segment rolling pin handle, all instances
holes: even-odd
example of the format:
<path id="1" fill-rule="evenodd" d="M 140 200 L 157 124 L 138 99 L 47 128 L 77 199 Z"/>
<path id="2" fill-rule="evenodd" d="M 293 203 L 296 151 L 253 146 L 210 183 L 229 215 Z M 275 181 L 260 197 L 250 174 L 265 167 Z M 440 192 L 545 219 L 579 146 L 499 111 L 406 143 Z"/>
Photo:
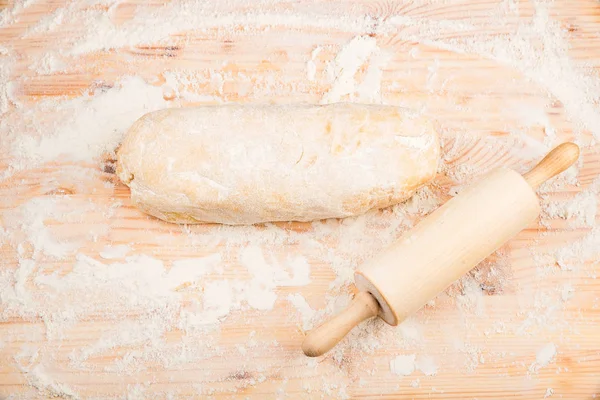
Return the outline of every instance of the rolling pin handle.
<path id="1" fill-rule="evenodd" d="M 565 142 L 556 147 L 547 154 L 538 164 L 525 174 L 523 176 L 530 186 L 535 189 L 541 184 L 547 180 L 564 171 L 577 161 L 580 152 L 578 147 L 575 143 L 569 142 Z"/>
<path id="2" fill-rule="evenodd" d="M 379 305 L 376 299 L 368 292 L 359 292 L 355 297 L 350 306 L 340 314 L 308 333 L 302 344 L 302 349 L 305 355 L 312 357 L 317 357 L 327 352 L 332 348 L 359 323 L 369 318 L 376 316 L 379 312 Z"/>

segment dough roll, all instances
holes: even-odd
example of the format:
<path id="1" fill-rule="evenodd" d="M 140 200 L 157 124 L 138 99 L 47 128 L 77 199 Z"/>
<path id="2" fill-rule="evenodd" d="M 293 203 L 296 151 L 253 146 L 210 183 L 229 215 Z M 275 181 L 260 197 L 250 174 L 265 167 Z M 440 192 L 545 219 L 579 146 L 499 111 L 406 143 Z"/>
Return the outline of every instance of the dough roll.
<path id="1" fill-rule="evenodd" d="M 431 122 L 422 117 L 412 117 L 403 109 L 391 106 L 348 104 L 341 103 L 326 105 L 233 105 L 161 110 L 147 114 L 134 123 L 126 135 L 118 151 L 117 175 L 130 188 L 132 202 L 142 211 L 166 221 L 178 223 L 199 223 L 250 224 L 274 221 L 306 221 L 354 216 L 375 208 L 384 208 L 407 199 L 417 189 L 435 176 L 440 152 L 438 136 Z"/>

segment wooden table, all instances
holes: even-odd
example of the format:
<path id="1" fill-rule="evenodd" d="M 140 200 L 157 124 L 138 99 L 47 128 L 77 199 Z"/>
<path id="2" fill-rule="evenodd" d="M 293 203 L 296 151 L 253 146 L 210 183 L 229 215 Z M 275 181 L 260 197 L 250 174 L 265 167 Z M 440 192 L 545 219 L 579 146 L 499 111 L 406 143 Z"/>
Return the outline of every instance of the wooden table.
<path id="1" fill-rule="evenodd" d="M 0 224 L 0 356 L 0 398 L 231 398 L 540 398 L 591 399 L 600 391 L 599 281 L 600 237 L 596 214 L 600 188 L 600 126 L 600 2 L 593 0 L 558 0 L 550 4 L 511 0 L 454 1 L 322 0 L 191 2 L 126 0 L 114 1 L 0 0 L 4 13 L 0 23 L 0 167 Z M 155 107 L 240 102 L 318 102 L 335 83 L 327 67 L 358 36 L 375 37 L 378 47 L 353 75 L 358 90 L 340 100 L 380 102 L 410 107 L 437 118 L 442 130 L 444 157 L 439 177 L 412 202 L 358 219 L 314 224 L 281 224 L 264 227 L 173 226 L 145 216 L 130 205 L 127 188 L 116 181 L 109 154 L 102 159 L 42 154 L 41 160 L 24 163 L 11 143 L 66 121 L 77 129 L 72 146 L 81 146 L 77 132 L 106 135 L 119 116 L 110 101 L 121 101 L 124 110 L 138 107 L 125 101 L 120 90 L 137 78 Z M 303 331 L 344 305 L 353 289 L 347 285 L 353 268 L 462 187 L 494 166 L 507 165 L 524 172 L 549 146 L 574 139 L 583 147 L 580 164 L 541 190 L 544 213 L 538 221 L 398 329 L 375 322 L 354 333 L 332 353 L 315 361 L 300 354 Z M 234 307 L 217 325 L 193 325 L 207 282 L 251 279 L 239 256 L 246 248 L 259 249 L 267 263 L 284 265 L 292 257 L 303 257 L 312 267 L 309 285 L 277 287 L 274 309 L 259 311 L 245 304 Z M 218 255 L 221 270 L 171 289 L 161 284 L 175 261 Z M 108 261 L 99 255 L 107 245 L 129 245 L 129 255 L 146 255 L 135 267 L 124 263 L 124 254 Z M 414 354 L 418 369 L 404 377 L 390 370 L 390 360 Z M 328 310 L 304 319 L 287 297 L 301 294 L 313 310 Z M 72 114 L 86 109 L 90 118 L 73 126 Z"/>

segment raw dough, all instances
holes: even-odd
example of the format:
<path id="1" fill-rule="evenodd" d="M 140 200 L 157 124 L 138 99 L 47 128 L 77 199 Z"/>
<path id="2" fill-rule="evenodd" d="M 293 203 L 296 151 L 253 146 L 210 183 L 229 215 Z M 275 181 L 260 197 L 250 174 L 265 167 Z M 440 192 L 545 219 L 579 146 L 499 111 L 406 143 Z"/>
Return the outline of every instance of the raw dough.
<path id="1" fill-rule="evenodd" d="M 249 224 L 273 221 L 303 221 L 354 216 L 373 208 L 383 208 L 405 200 L 436 174 L 440 151 L 438 137 L 430 121 L 422 117 L 411 117 L 406 110 L 397 107 L 338 103 L 327 105 L 306 105 L 266 106 L 234 105 L 162 110 L 146 114 L 130 128 L 118 152 L 118 176 L 130 188 L 132 201 L 142 211 L 169 222 L 184 223 L 211 222 L 229 224 Z"/>

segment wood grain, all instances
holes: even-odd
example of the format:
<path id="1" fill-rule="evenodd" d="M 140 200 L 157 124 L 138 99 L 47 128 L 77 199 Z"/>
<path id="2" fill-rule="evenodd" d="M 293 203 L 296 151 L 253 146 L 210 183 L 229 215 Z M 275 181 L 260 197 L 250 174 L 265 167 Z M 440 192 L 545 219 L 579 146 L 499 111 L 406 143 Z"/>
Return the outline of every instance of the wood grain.
<path id="1" fill-rule="evenodd" d="M 357 332 L 334 354 L 312 362 L 301 353 L 302 318 L 284 298 L 291 293 L 301 293 L 313 309 L 322 310 L 333 296 L 350 292 L 352 288 L 332 289 L 337 262 L 345 256 L 344 221 L 329 221 L 335 233 L 322 239 L 330 257 L 306 255 L 311 265 L 311 285 L 277 288 L 278 299 L 272 312 L 234 311 L 222 322 L 219 332 L 198 333 L 167 329 L 161 339 L 175 350 L 155 355 L 143 351 L 146 341 L 102 350 L 98 344 L 116 333 L 121 323 L 139 323 L 152 329 L 152 319 L 144 309 L 129 309 L 109 315 L 101 311 L 87 313 L 77 323 L 54 336 L 48 329 L 52 321 L 13 315 L 0 322 L 0 397 L 46 398 L 56 392 L 32 381 L 32 367 L 42 364 L 52 381 L 73 389 L 80 398 L 323 398 L 492 399 L 501 398 L 542 399 L 551 387 L 555 399 L 590 399 L 600 393 L 598 252 L 566 259 L 569 269 L 556 264 L 555 250 L 590 236 L 597 225 L 575 224 L 576 216 L 568 220 L 544 215 L 472 273 L 410 319 L 417 333 L 379 324 L 371 325 L 369 338 Z M 600 171 L 600 149 L 590 132 L 570 117 L 564 104 L 521 70 L 474 52 L 454 52 L 439 44 L 476 36 L 491 39 L 514 33 L 520 24 L 529 24 L 537 5 L 530 1 L 393 1 L 389 0 L 311 1 L 214 2 L 215 14 L 241 16 L 256 10 L 288 21 L 244 30 L 241 26 L 177 27 L 156 42 L 117 46 L 75 55 L 68 53 L 85 33 L 85 23 L 67 20 L 52 29 L 37 29 L 47 16 L 65 7 L 83 7 L 91 12 L 107 13 L 108 5 L 47 0 L 18 2 L 0 0 L 0 9 L 18 14 L 16 21 L 0 26 L 0 42 L 15 59 L 10 75 L 13 102 L 2 119 L 10 127 L 20 121 L 25 135 L 29 126 L 58 118 L 57 114 L 36 108 L 44 100 L 74 98 L 112 88 L 126 75 L 136 75 L 160 88 L 171 72 L 191 78 L 177 89 L 205 97 L 192 99 L 165 91 L 165 98 L 173 105 L 183 106 L 221 102 L 317 102 L 331 85 L 324 73 L 328 62 L 356 35 L 371 34 L 392 57 L 382 68 L 381 97 L 387 103 L 420 109 L 439 120 L 444 140 L 444 167 L 430 189 L 446 200 L 450 192 L 496 166 L 507 165 L 523 172 L 531 168 L 548 133 L 542 121 L 523 123 L 523 108 L 545 115 L 556 133 L 555 142 L 573 140 L 583 145 L 576 183 L 541 187 L 542 204 L 569 200 L 587 189 L 598 200 L 593 184 Z M 60 160 L 19 171 L 0 183 L 0 221 L 33 198 L 56 199 L 64 206 L 92 204 L 86 212 L 67 221 L 45 221 L 51 234 L 83 242 L 78 252 L 96 258 L 105 245 L 129 244 L 135 254 L 147 254 L 166 263 L 224 251 L 224 280 L 247 276 L 234 251 L 226 253 L 227 232 L 215 226 L 179 227 L 142 215 L 129 202 L 127 188 L 115 181 L 110 159 L 88 164 Z M 563 27 L 570 44 L 568 51 L 574 64 L 598 75 L 600 64 L 600 6 L 596 0 L 557 0 L 550 5 L 549 18 Z M 280 260 L 298 251 L 298 244 L 286 244 L 285 237 L 314 238 L 318 229 L 309 224 L 278 224 L 274 227 L 247 228 L 268 231 Z M 417 371 L 407 378 L 392 374 L 388 362 L 402 353 L 430 356 L 440 365 L 434 377 Z M 124 0 L 112 8 L 110 17 L 117 26 L 132 27 L 136 13 L 160 10 L 178 2 Z M 15 243 L 0 242 L 0 273 L 7 277 L 19 268 Z M 61 261 L 40 255 L 37 272 L 66 274 L 75 262 L 74 254 Z M 46 52 L 55 52 L 65 65 L 59 72 L 39 73 L 35 67 Z M 545 367 L 534 368 L 537 350 L 552 342 L 558 348 L 557 358 Z M 372 253 L 399 232 L 382 233 L 378 243 L 363 237 L 355 246 L 372 246 L 364 254 Z M 0 174 L 12 160 L 1 139 L 15 133 L 0 129 Z M 317 46 L 315 81 L 307 80 L 306 63 Z M 191 287 L 182 301 L 183 307 L 194 303 L 201 289 Z M 469 284 L 482 284 L 480 300 L 469 302 Z M 73 356 L 85 349 L 91 352 L 81 365 L 74 365 Z M 514 3 L 520 12 L 509 12 L 501 24 L 496 17 Z M 393 25 L 395 17 L 410 18 L 411 24 Z M 573 289 L 568 300 L 561 300 L 567 284 Z M 237 347 L 256 342 L 244 355 Z M 369 349 L 370 339 L 386 345 Z M 360 24 L 367 15 L 376 27 Z M 305 16 L 292 25 L 289 15 Z M 387 210 L 374 220 L 384 224 Z M 25 287 L 36 286 L 30 275 Z M 213 242 L 198 241 L 212 235 Z M 123 373 L 114 366 L 127 365 Z"/>

